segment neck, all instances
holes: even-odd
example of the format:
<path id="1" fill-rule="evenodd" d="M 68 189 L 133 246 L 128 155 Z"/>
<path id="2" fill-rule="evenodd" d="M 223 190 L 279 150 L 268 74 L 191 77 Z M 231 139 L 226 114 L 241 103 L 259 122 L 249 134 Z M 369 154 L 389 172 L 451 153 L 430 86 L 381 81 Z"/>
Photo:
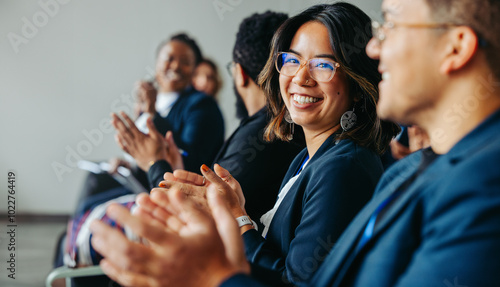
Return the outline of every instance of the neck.
<path id="1" fill-rule="evenodd" d="M 161 87 L 161 86 L 158 88 L 158 92 L 161 93 L 180 93 L 184 90 L 188 88 L 190 86 L 186 86 L 178 90 L 176 90 L 170 87 Z"/>
<path id="2" fill-rule="evenodd" d="M 500 109 L 500 82 L 487 74 L 481 74 L 472 79 L 459 79 L 448 91 L 444 93 L 442 100 L 434 109 L 433 113 L 423 116 L 422 124 L 418 124 L 428 133 L 433 150 L 439 154 L 445 154 L 464 137 L 478 126 L 488 117 L 495 112 Z"/>
<path id="3" fill-rule="evenodd" d="M 303 127 L 306 144 L 309 156 L 309 158 L 312 158 L 317 151 L 326 140 L 334 133 L 340 129 L 340 124 L 337 125 L 328 129 L 324 131 L 320 131 L 320 132 L 308 129 L 305 127 Z"/>
<path id="4" fill-rule="evenodd" d="M 242 98 L 246 108 L 249 116 L 253 115 L 263 108 L 266 104 L 266 98 L 264 92 L 251 80 L 249 84 L 246 88 L 245 86 L 245 91 L 239 92 Z"/>
<path id="5" fill-rule="evenodd" d="M 161 88 L 157 91 L 160 93 L 171 93 L 176 91 L 169 89 L 163 89 Z"/>

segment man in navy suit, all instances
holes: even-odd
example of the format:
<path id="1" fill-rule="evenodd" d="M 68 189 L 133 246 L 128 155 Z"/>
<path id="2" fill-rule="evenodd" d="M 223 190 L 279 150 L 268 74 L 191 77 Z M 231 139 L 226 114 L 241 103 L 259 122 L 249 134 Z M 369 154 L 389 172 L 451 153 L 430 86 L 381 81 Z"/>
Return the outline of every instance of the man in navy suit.
<path id="1" fill-rule="evenodd" d="M 222 115 L 215 101 L 211 98 L 193 88 L 191 82 L 195 68 L 202 59 L 202 53 L 196 42 L 186 34 L 180 33 L 172 36 L 158 45 L 156 55 L 155 82 L 139 82 L 137 90 L 138 102 L 136 107 L 138 116 L 137 120 L 132 125 L 136 126 L 144 133 L 148 132 L 147 121 L 149 117 L 156 128 L 163 136 L 169 131 L 169 138 L 177 144 L 184 152 L 181 159 L 186 170 L 198 172 L 200 164 L 213 161 L 224 140 L 224 124 Z M 84 183 L 80 201 L 94 201 L 87 198 L 99 194 L 103 201 L 131 191 L 124 187 L 107 174 L 96 174 L 90 173 Z M 130 160 L 111 159 L 111 173 L 115 173 L 119 165 L 123 165 L 132 169 L 133 173 L 145 187 L 149 187 L 147 175 L 143 171 L 148 169 L 155 158 L 151 158 L 144 164 L 137 162 L 131 163 Z M 117 134 L 118 143 L 123 149 L 123 138 Z M 124 147 L 125 152 L 132 147 Z M 112 117 L 116 120 L 116 114 Z"/>
<path id="2" fill-rule="evenodd" d="M 500 61 L 500 0 L 384 0 L 382 5 L 385 23 L 374 23 L 374 36 L 367 48 L 368 55 L 380 60 L 379 70 L 383 75 L 378 112 L 381 117 L 407 125 L 417 124 L 430 136 L 431 148 L 417 152 L 398 162 L 388 170 L 379 183 L 374 197 L 356 217 L 330 252 L 323 263 L 307 286 L 500 286 L 500 183 Z M 107 226 L 97 223 L 92 225 L 96 247 L 107 258 L 101 264 L 105 273 L 124 284 L 142 286 L 169 284 L 187 286 L 261 286 L 249 276 L 238 228 L 215 192 L 207 194 L 215 221 L 183 196 L 181 191 L 170 192 L 164 204 L 180 219 L 176 228 L 168 230 L 147 222 L 141 217 L 131 216 L 127 211 L 115 206 L 108 208 L 108 215 L 131 228 L 155 244 L 148 247 L 127 241 L 120 233 L 112 233 Z M 187 277 L 181 270 L 192 270 Z"/>

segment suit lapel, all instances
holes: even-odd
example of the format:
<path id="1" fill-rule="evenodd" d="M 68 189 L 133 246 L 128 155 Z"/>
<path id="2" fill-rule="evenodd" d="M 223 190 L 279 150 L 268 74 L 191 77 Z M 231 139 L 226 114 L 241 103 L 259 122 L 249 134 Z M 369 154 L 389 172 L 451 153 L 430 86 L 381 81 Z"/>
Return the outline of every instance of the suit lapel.
<path id="1" fill-rule="evenodd" d="M 423 190 L 429 183 L 434 181 L 436 177 L 442 176 L 443 170 L 448 170 L 449 164 L 449 160 L 445 154 L 440 158 L 439 158 L 434 162 L 412 183 L 408 189 L 403 191 L 401 195 L 397 198 L 394 201 L 387 209 L 385 213 L 376 224 L 371 241 L 376 241 L 380 233 L 381 233 L 396 219 L 401 212 L 403 212 L 408 203 Z"/>
<path id="2" fill-rule="evenodd" d="M 437 158 L 411 185 L 408 189 L 401 194 L 400 198 L 395 200 L 392 206 L 389 207 L 386 213 L 377 224 L 372 239 L 376 240 L 378 234 L 384 231 L 391 222 L 396 219 L 408 202 L 421 191 L 431 182 L 445 175 L 452 165 L 458 164 L 465 155 L 472 153 L 486 142 L 487 142 L 498 133 L 492 133 L 492 127 L 486 123 L 498 118 L 499 114 L 497 113 L 466 137 L 456 144 L 448 153 Z M 488 130 L 490 130 L 488 137 L 478 136 L 479 133 L 488 134 Z"/>

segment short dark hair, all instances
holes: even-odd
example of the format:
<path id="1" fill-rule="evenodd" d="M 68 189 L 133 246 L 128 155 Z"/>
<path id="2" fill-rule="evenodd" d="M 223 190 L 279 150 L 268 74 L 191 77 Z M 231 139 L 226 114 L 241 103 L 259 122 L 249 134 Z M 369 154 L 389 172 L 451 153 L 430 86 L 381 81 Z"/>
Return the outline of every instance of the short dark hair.
<path id="1" fill-rule="evenodd" d="M 265 12 L 260 14 L 256 13 L 244 19 L 240 25 L 236 37 L 236 41 L 233 50 L 233 61 L 240 64 L 246 73 L 257 83 L 257 79 L 259 74 L 265 65 L 269 55 L 271 41 L 274 33 L 283 22 L 288 18 L 287 14 L 268 11 Z"/>
<path id="2" fill-rule="evenodd" d="M 468 26 L 474 30 L 479 38 L 485 42 L 484 49 L 488 63 L 496 78 L 500 80 L 500 56 L 497 54 L 500 49 L 500 0 L 425 0 L 430 9 L 432 18 L 436 21 Z"/>
<path id="3" fill-rule="evenodd" d="M 193 52 L 195 57 L 195 66 L 196 66 L 201 62 L 203 58 L 201 50 L 195 40 L 187 35 L 186 33 L 178 33 L 165 40 L 161 42 L 157 48 L 156 52 L 156 56 L 158 56 L 162 48 L 167 44 L 173 41 L 178 41 L 183 43 L 190 47 L 190 48 Z"/>
<path id="4" fill-rule="evenodd" d="M 278 53 L 289 49 L 293 38 L 298 29 L 305 23 L 313 21 L 323 24 L 329 31 L 330 44 L 334 52 L 336 62 L 340 64 L 340 68 L 347 76 L 350 87 L 350 97 L 352 98 L 357 116 L 357 124 L 350 130 L 342 133 L 337 139 L 349 138 L 358 144 L 369 148 L 378 153 L 383 153 L 388 147 L 390 141 L 400 130 L 399 126 L 393 123 L 380 120 L 376 113 L 376 104 L 378 100 L 378 84 L 382 78 L 378 70 L 378 61 L 369 58 L 366 53 L 365 48 L 368 42 L 372 38 L 371 25 L 371 19 L 362 11 L 352 4 L 341 2 L 328 5 L 324 4 L 316 5 L 289 19 L 279 28 L 273 39 L 271 53 L 264 69 L 259 77 L 259 81 L 267 96 L 269 108 L 272 114 L 272 118 L 266 129 L 266 138 L 270 140 L 277 138 L 285 141 L 291 133 L 291 127 L 283 122 L 286 111 L 286 107 L 282 99 L 279 84 L 279 74 L 274 65 Z"/>

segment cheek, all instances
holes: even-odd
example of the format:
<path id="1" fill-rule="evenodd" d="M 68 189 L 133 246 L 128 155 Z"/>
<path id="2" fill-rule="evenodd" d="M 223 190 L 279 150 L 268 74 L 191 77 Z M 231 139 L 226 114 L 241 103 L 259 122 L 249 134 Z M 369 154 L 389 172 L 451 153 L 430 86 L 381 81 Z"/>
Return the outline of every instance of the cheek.
<path id="1" fill-rule="evenodd" d="M 320 83 L 321 92 L 327 97 L 328 97 L 332 98 L 335 102 L 344 105 L 348 105 L 350 101 L 349 98 L 349 89 L 348 84 L 343 82 L 343 81 L 335 81 L 335 82 L 328 84 L 326 84 Z M 346 83 L 348 81 L 346 80 L 345 80 Z"/>
<path id="2" fill-rule="evenodd" d="M 156 66 L 156 72 L 159 73 L 163 73 L 163 72 L 165 69 L 163 64 L 162 63 L 158 63 Z"/>
<path id="3" fill-rule="evenodd" d="M 287 92 L 289 88 L 289 86 L 291 82 L 291 78 L 289 77 L 284 76 L 280 75 L 279 77 L 279 81 L 281 94 L 284 100 L 289 97 Z"/>
<path id="4" fill-rule="evenodd" d="M 287 109 L 289 109 L 289 97 L 287 92 L 289 83 L 286 79 L 282 79 L 281 75 L 280 78 L 280 91 L 282 99 Z"/>
<path id="5" fill-rule="evenodd" d="M 185 79 L 186 80 L 190 81 L 191 80 L 194 73 L 194 68 L 188 67 L 183 69 L 182 68 L 182 73 Z"/>

